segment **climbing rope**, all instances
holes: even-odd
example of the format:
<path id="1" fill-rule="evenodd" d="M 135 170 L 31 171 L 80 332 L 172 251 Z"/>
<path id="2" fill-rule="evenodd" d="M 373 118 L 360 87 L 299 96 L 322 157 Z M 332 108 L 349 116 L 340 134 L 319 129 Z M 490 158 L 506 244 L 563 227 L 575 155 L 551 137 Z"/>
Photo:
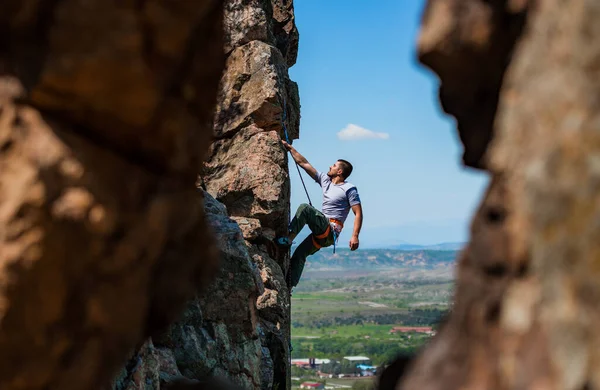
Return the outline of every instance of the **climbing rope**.
<path id="1" fill-rule="evenodd" d="M 291 142 L 289 138 L 285 122 L 286 122 L 286 100 L 284 96 L 283 99 L 283 103 L 282 110 L 283 108 L 282 124 L 287 143 L 291 145 Z M 303 187 L 308 199 L 309 204 L 312 208 L 312 204 L 305 184 L 298 163 L 294 160 L 298 173 L 302 183 Z"/>
<path id="2" fill-rule="evenodd" d="M 292 353 L 293 349 L 291 339 L 291 292 L 292 288 L 291 271 L 291 264 L 290 262 L 288 269 L 286 277 L 286 283 L 288 287 L 290 296 L 289 297 L 289 314 L 288 312 L 289 324 L 288 322 L 290 336 L 289 343 L 289 358 L 290 366 L 291 368 Z M 285 96 L 282 94 L 283 100 L 282 98 L 283 103 L 282 108 L 283 112 L 282 119 L 282 125 L 286 139 L 287 144 L 291 144 L 285 123 L 287 118 L 286 115 L 286 108 L 287 108 Z M 306 194 L 308 199 L 309 204 L 312 206 L 312 204 L 298 164 L 294 159 L 297 170 Z"/>

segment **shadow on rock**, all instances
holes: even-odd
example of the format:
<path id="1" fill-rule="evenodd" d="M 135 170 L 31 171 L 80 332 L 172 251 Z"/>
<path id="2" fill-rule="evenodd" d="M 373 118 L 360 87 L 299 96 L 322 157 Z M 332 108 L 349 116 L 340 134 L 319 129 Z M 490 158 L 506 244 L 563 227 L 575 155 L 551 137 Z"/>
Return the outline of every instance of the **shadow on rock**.
<path id="1" fill-rule="evenodd" d="M 195 380 L 183 379 L 177 380 L 165 386 L 165 390 L 244 390 L 225 378 L 214 377 L 212 378 L 208 378 L 201 380 Z"/>

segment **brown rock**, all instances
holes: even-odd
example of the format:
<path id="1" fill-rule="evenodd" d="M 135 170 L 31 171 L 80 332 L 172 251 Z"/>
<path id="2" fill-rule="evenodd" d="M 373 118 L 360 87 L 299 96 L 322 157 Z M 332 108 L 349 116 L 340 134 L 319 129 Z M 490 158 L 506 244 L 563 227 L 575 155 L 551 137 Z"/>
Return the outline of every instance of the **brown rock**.
<path id="1" fill-rule="evenodd" d="M 279 130 L 284 137 L 282 128 L 283 114 L 282 108 L 284 100 L 291 100 L 287 97 L 298 93 L 293 88 L 293 84 L 288 84 L 292 87 L 288 93 L 287 68 L 281 54 L 275 47 L 260 41 L 253 41 L 234 50 L 228 58 L 226 68 L 221 84 L 221 92 L 215 120 L 215 135 L 219 138 L 230 138 L 237 132 L 251 124 L 264 130 Z M 291 116 L 286 112 L 287 120 L 287 126 L 290 138 L 297 138 L 297 133 L 298 122 L 289 122 Z M 292 112 L 293 105 L 288 105 L 288 111 Z"/>
<path id="2" fill-rule="evenodd" d="M 596 3 L 580 1 L 567 3 L 553 0 L 541 2 L 532 1 L 464 2 L 430 1 L 420 44 L 422 59 L 440 73 L 442 84 L 441 98 L 446 100 L 446 108 L 457 117 L 459 130 L 465 143 L 467 163 L 487 167 L 492 177 L 490 187 L 472 223 L 471 240 L 458 265 L 456 297 L 452 312 L 440 332 L 418 358 L 396 388 L 442 389 L 469 388 L 506 389 L 581 389 L 599 387 L 600 381 L 597 371 L 600 313 L 597 304 L 600 288 L 597 261 L 600 245 L 597 237 L 600 171 L 595 157 L 600 151 L 598 99 L 600 84 L 597 64 L 600 58 L 600 29 L 597 22 L 600 10 Z M 501 80 L 475 76 L 466 83 L 465 75 L 469 68 L 455 66 L 473 61 L 475 42 L 483 42 L 482 49 L 507 69 Z M 473 91 L 496 91 L 497 101 L 482 99 L 485 104 L 466 104 L 475 101 Z M 489 76 L 498 77 L 499 66 L 483 63 L 476 64 Z M 522 17 L 528 18 L 525 27 L 514 30 Z M 457 86 L 461 81 L 465 86 L 461 92 Z M 465 110 L 472 107 L 471 118 Z"/>
<path id="3" fill-rule="evenodd" d="M 284 56 L 288 67 L 292 67 L 296 62 L 298 52 L 299 34 L 295 22 L 295 18 L 293 4 L 293 0 L 271 0 L 273 11 L 274 26 L 273 27 L 274 33 L 276 40 L 276 46 Z"/>
<path id="4" fill-rule="evenodd" d="M 287 0 L 231 0 L 227 7 L 226 28 L 231 29 L 226 49 L 229 54 L 226 71 L 223 75 L 215 122 L 215 138 L 202 172 L 202 182 L 209 193 L 226 206 L 227 214 L 240 223 L 251 263 L 257 269 L 259 293 L 248 304 L 261 346 L 260 359 L 256 359 L 249 348 L 240 349 L 239 343 L 231 347 L 235 353 L 243 356 L 251 376 L 226 374 L 240 385 L 251 383 L 263 389 L 290 387 L 289 363 L 289 297 L 283 271 L 288 268 L 289 257 L 273 252 L 274 260 L 264 251 L 271 247 L 269 240 L 287 230 L 289 219 L 289 203 L 290 189 L 286 154 L 280 142 L 287 137 L 291 140 L 298 138 L 300 114 L 298 87 L 288 76 L 288 67 L 296 61 L 298 35 L 294 21 L 292 2 Z M 227 336 L 232 340 L 244 340 L 239 337 L 240 322 L 247 311 L 234 301 L 245 295 L 245 284 L 236 282 L 237 276 L 228 281 L 221 276 L 218 283 L 227 283 L 231 288 L 217 287 L 229 292 L 223 299 L 209 299 L 204 301 L 215 318 L 228 318 Z M 213 372 L 224 369 L 228 372 L 237 372 L 235 367 L 227 369 L 227 364 L 217 359 Z M 248 17 L 233 24 L 232 11 Z M 232 273 L 241 264 L 245 264 L 240 257 L 230 269 Z M 224 307 L 211 304 L 225 300 L 229 303 Z M 211 329 L 209 321 L 204 327 Z"/>
<path id="5" fill-rule="evenodd" d="M 192 184 L 211 131 L 204 125 L 210 121 L 223 61 L 221 33 L 222 7 L 219 1 L 175 5 L 162 1 L 117 4 L 101 1 L 64 0 L 55 2 L 4 1 L 0 7 L 0 244 L 0 389 L 100 389 L 125 361 L 131 349 L 170 323 L 193 293 L 209 283 L 216 270 L 215 250 L 205 224 L 202 204 Z"/>
<path id="6" fill-rule="evenodd" d="M 262 318 L 276 324 L 278 323 L 282 324 L 287 322 L 287 311 L 288 307 L 286 300 L 282 298 L 280 293 L 276 290 L 265 289 L 264 293 L 260 296 L 258 298 L 256 302 L 257 308 Z M 285 289 L 283 293 L 285 294 Z"/>
<path id="7" fill-rule="evenodd" d="M 65 0 L 41 4 L 16 1 L 6 2 L 0 21 L 10 40 L 8 52 L 2 67 L 16 74 L 24 84 L 31 102 L 36 107 L 80 126 L 79 131 L 156 170 L 195 174 L 202 156 L 198 151 L 208 140 L 208 132 L 196 130 L 207 121 L 209 112 L 205 110 L 214 104 L 214 77 L 222 71 L 222 54 L 221 33 L 221 1 L 173 4 L 163 0 L 148 1 L 139 6 L 129 2 L 116 7 L 102 0 Z"/>
<path id="8" fill-rule="evenodd" d="M 166 384 L 173 384 L 177 379 L 202 380 L 214 376 L 224 377 L 245 388 L 266 388 L 261 367 L 271 364 L 271 357 L 263 355 L 260 326 L 256 304 L 257 298 L 265 291 L 257 268 L 248 252 L 250 246 L 244 241 L 239 225 L 227 216 L 227 209 L 208 194 L 204 194 L 204 203 L 208 224 L 216 237 L 221 261 L 221 267 L 217 276 L 203 295 L 189 302 L 181 317 L 164 333 L 154 338 L 154 342 L 159 351 L 164 351 L 166 356 L 172 356 L 174 361 L 173 365 L 178 370 L 169 369 L 170 373 L 164 368 L 173 366 L 161 363 L 161 376 Z M 181 373 L 181 377 L 176 376 L 177 371 Z"/>
<path id="9" fill-rule="evenodd" d="M 225 4 L 224 24 L 225 36 L 224 48 L 227 53 L 238 47 L 253 41 L 260 41 L 266 43 L 273 44 L 275 40 L 272 29 L 272 17 L 271 0 L 227 0 Z"/>
<path id="10" fill-rule="evenodd" d="M 287 67 L 293 66 L 297 59 L 299 35 L 295 22 L 293 4 L 292 0 L 227 0 L 225 4 L 225 50 L 228 54 L 235 48 L 253 41 L 260 41 L 276 47 L 284 57 Z"/>
<path id="11" fill-rule="evenodd" d="M 278 291 L 283 291 L 283 289 L 287 288 L 283 271 L 281 265 L 274 260 L 265 252 L 254 245 L 250 247 L 250 253 L 254 262 L 258 267 L 261 276 L 262 282 L 266 288 L 272 289 Z"/>
<path id="12" fill-rule="evenodd" d="M 239 226 L 242 232 L 243 237 L 245 240 L 252 241 L 258 238 L 261 234 L 261 225 L 259 220 L 253 218 L 235 217 L 230 218 L 235 221 Z"/>
<path id="13" fill-rule="evenodd" d="M 286 155 L 280 140 L 285 137 L 282 120 L 291 139 L 297 138 L 299 125 L 299 98 L 297 84 L 288 79 L 288 66 L 295 61 L 297 50 L 297 31 L 294 24 L 293 9 L 291 1 L 251 0 L 230 0 L 225 3 L 225 51 L 228 56 L 226 70 L 223 74 L 214 124 L 215 139 L 196 184 L 202 190 L 207 221 L 217 240 L 221 267 L 215 280 L 204 295 L 189 302 L 181 318 L 164 333 L 153 338 L 158 351 L 168 351 L 183 379 L 165 372 L 161 365 L 161 378 L 165 386 L 172 385 L 211 386 L 193 382 L 214 376 L 225 377 L 240 387 L 258 389 L 289 388 L 289 295 L 284 278 L 286 258 L 271 259 L 265 251 L 276 232 L 285 231 L 289 220 L 289 186 Z"/>
<path id="14" fill-rule="evenodd" d="M 2 318 L 0 333 L 0 387 L 8 389 L 25 385 L 29 388 L 45 387 L 49 380 L 61 382 L 76 378 L 82 383 L 91 380 L 97 381 L 109 374 L 126 354 L 128 349 L 148 332 L 166 325 L 178 311 L 184 298 L 194 292 L 213 272 L 211 262 L 198 262 L 211 248 L 203 227 L 202 206 L 193 190 L 185 190 L 172 185 L 157 185 L 158 178 L 75 135 L 57 123 L 45 121 L 35 109 L 5 103 L 0 120 L 0 133 L 4 134 L 4 151 L 0 156 L 0 185 L 3 189 L 0 201 L 2 236 Z M 70 165 L 82 167 L 82 174 L 73 176 L 64 167 Z M 63 383 L 62 388 L 77 388 Z M 168 264 L 169 270 L 161 271 Z"/>
<path id="15" fill-rule="evenodd" d="M 599 153 L 600 110 L 598 100 L 600 89 L 599 73 L 596 65 L 600 59 L 600 30 L 597 22 L 600 15 L 598 4 L 579 1 L 571 3 L 565 8 L 559 1 L 539 2 L 529 18 L 528 26 L 503 86 L 503 96 L 498 112 L 496 137 L 490 151 L 489 164 L 494 171 L 506 171 L 513 189 L 513 201 L 518 222 L 509 226 L 509 233 L 518 239 L 515 251 L 528 252 L 531 272 L 539 281 L 538 305 L 529 308 L 514 299 L 507 303 L 507 311 L 522 311 L 542 326 L 547 336 L 544 345 L 552 372 L 543 379 L 561 388 L 600 387 L 600 378 L 597 373 L 600 312 L 596 304 L 600 288 L 597 262 L 600 245 L 597 238 L 600 194 L 597 184 L 600 178 L 595 156 Z M 554 37 L 547 34 L 553 31 L 561 31 Z M 537 60 L 542 55 L 545 61 Z"/>
<path id="16" fill-rule="evenodd" d="M 276 131 L 263 131 L 255 126 L 249 126 L 230 139 L 217 140 L 211 147 L 212 158 L 204 167 L 205 179 L 207 190 L 218 200 L 227 205 L 229 215 L 237 217 L 249 217 L 259 219 L 262 226 L 274 228 L 280 230 L 282 226 L 287 226 L 289 209 L 289 179 L 285 166 L 285 152 L 281 144 L 281 139 Z"/>
<path id="17" fill-rule="evenodd" d="M 485 168 L 483 157 L 493 136 L 493 122 L 495 117 L 502 81 L 516 42 L 522 31 L 525 22 L 527 1 L 491 1 L 429 0 L 423 16 L 422 28 L 418 41 L 418 53 L 420 61 L 437 73 L 441 81 L 439 96 L 444 111 L 456 117 L 459 136 L 465 147 L 463 160 L 466 165 L 479 168 Z M 520 3 L 524 5 L 509 7 L 509 3 L 513 4 Z"/>
<path id="18" fill-rule="evenodd" d="M 207 218 L 209 225 L 215 234 L 221 258 L 221 267 L 215 280 L 201 299 L 202 316 L 206 320 L 214 322 L 222 322 L 231 328 L 233 337 L 243 335 L 251 337 L 255 336 L 256 331 L 255 310 L 255 303 L 256 297 L 262 294 L 262 284 L 257 268 L 252 261 L 238 224 L 229 218 L 223 209 L 220 213 L 209 213 Z M 206 202 L 216 203 L 207 193 Z"/>

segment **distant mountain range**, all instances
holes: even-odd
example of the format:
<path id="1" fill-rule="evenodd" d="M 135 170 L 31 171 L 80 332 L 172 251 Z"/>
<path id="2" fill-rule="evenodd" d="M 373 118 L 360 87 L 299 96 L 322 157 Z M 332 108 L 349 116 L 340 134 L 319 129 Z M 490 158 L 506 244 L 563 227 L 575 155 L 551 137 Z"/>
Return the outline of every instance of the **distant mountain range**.
<path id="1" fill-rule="evenodd" d="M 306 265 L 307 269 L 342 268 L 364 269 L 373 268 L 400 268 L 407 267 L 421 269 L 433 269 L 439 267 L 450 267 L 454 265 L 459 251 L 455 250 L 442 250 L 422 249 L 412 250 L 390 249 L 360 249 L 356 251 L 351 251 L 346 248 L 337 248 L 335 255 L 331 247 L 321 249 L 321 250 L 307 259 Z"/>
<path id="2" fill-rule="evenodd" d="M 402 244 L 389 246 L 388 249 L 409 250 L 428 250 L 451 251 L 457 251 L 462 249 L 466 244 L 462 242 L 449 242 L 447 243 L 442 243 L 431 245 Z"/>

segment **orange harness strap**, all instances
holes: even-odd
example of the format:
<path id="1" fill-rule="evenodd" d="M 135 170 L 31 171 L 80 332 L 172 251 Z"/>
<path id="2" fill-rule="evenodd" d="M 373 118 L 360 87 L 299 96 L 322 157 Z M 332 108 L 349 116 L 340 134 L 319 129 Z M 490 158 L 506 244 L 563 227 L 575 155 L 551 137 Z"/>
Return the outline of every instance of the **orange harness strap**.
<path id="1" fill-rule="evenodd" d="M 319 235 L 313 236 L 316 237 L 318 239 L 326 238 L 329 235 L 330 231 L 330 225 L 328 225 L 324 233 L 323 233 Z"/>
<path id="2" fill-rule="evenodd" d="M 316 240 L 314 236 L 313 235 L 312 240 L 313 244 L 316 249 L 321 249 L 322 247 Z"/>
<path id="3" fill-rule="evenodd" d="M 329 234 L 331 229 L 331 225 L 328 225 L 324 233 L 317 235 L 312 234 L 312 240 L 313 244 L 317 249 L 321 249 L 322 245 L 319 244 L 316 239 L 321 239 L 326 238 Z M 343 223 L 342 222 L 335 219 L 330 219 L 329 221 L 337 224 L 343 227 Z"/>
<path id="4" fill-rule="evenodd" d="M 329 235 L 331 227 L 328 225 L 324 233 L 317 235 L 312 234 L 312 240 L 313 244 L 317 249 L 321 249 L 322 247 L 323 246 L 319 244 L 316 239 L 321 239 L 325 238 Z"/>

